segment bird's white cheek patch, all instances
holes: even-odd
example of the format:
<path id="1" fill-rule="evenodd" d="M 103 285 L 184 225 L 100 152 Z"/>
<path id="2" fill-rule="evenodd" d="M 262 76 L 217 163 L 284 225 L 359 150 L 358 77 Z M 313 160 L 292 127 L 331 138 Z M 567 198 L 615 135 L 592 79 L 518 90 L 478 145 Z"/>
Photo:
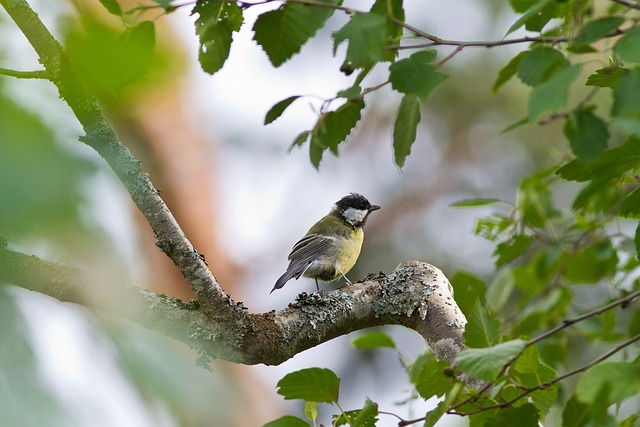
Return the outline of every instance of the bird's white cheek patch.
<path id="1" fill-rule="evenodd" d="M 360 223 L 364 220 L 368 213 L 368 211 L 359 209 L 351 208 L 347 208 L 343 213 L 344 218 L 352 225 L 356 225 Z"/>

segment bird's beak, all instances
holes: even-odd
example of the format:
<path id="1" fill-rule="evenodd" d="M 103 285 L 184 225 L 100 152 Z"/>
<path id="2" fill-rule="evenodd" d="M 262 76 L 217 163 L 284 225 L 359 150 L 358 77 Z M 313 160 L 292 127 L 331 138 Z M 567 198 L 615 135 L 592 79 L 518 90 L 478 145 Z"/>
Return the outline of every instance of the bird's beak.
<path id="1" fill-rule="evenodd" d="M 370 210 L 369 208 L 369 212 L 370 212 L 381 209 L 381 207 L 377 205 L 371 205 Z"/>

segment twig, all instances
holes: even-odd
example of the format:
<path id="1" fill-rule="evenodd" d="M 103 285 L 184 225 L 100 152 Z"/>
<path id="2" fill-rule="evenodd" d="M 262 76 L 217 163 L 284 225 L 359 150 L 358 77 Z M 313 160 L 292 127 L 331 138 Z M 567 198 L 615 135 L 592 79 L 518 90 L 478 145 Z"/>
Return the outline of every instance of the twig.
<path id="1" fill-rule="evenodd" d="M 508 407 L 517 401 L 535 391 L 547 388 L 567 378 L 577 374 L 583 372 L 592 367 L 607 359 L 621 350 L 639 340 L 640 340 L 640 334 L 639 334 L 623 342 L 598 358 L 578 368 L 549 381 L 534 387 L 523 388 L 525 391 L 516 397 L 504 402 L 488 406 L 480 406 L 479 409 L 469 412 L 446 412 L 449 414 L 453 414 L 463 416 L 467 416 L 479 413 L 488 410 Z"/>
<path id="2" fill-rule="evenodd" d="M 20 71 L 3 68 L 0 68 L 0 75 L 4 75 L 21 79 L 50 79 L 49 74 L 46 70 L 24 71 Z"/>

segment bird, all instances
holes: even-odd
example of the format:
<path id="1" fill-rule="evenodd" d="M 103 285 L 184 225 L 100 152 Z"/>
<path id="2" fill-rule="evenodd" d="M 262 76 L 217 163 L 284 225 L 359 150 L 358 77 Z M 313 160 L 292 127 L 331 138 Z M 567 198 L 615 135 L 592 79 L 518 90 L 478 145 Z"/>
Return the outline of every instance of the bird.
<path id="1" fill-rule="evenodd" d="M 359 257 L 364 237 L 363 228 L 370 213 L 381 208 L 373 205 L 362 195 L 355 193 L 351 193 L 338 200 L 332 207 L 330 212 L 313 225 L 302 239 L 294 245 L 288 257 L 289 264 L 285 272 L 276 282 L 270 293 L 281 288 L 292 278 L 298 279 L 303 276 L 315 279 L 316 288 L 319 292 L 318 279 L 324 281 L 333 281 L 343 277 L 348 285 L 352 284 L 345 275 L 354 265 Z"/>

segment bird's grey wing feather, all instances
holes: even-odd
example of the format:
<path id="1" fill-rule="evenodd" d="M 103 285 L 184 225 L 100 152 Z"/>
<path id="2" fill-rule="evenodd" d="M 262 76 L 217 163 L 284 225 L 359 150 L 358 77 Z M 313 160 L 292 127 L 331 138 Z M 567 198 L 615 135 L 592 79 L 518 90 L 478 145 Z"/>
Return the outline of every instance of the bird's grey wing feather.
<path id="1" fill-rule="evenodd" d="M 286 271 L 277 281 L 272 291 L 280 288 L 289 280 L 293 278 L 297 279 L 309 268 L 310 264 L 320 256 L 330 250 L 332 246 L 338 245 L 335 237 L 317 234 L 308 234 L 295 244 L 288 258 L 290 262 Z"/>

